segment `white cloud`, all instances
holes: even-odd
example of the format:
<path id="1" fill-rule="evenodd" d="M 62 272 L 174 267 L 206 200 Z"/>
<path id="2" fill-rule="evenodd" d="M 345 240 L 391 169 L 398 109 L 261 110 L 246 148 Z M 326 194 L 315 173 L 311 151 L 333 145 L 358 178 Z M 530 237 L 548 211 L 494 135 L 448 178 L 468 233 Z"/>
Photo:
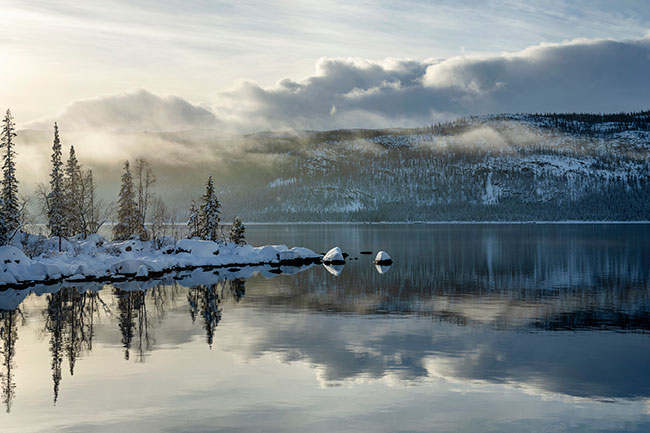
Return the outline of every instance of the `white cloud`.
<path id="1" fill-rule="evenodd" d="M 596 40 L 577 40 L 560 44 L 540 44 L 518 52 L 479 57 L 461 56 L 441 61 L 434 60 L 416 61 L 391 58 L 381 62 L 352 58 L 318 60 L 314 74 L 298 81 L 287 78 L 268 88 L 249 81 L 241 83 L 231 91 L 221 93 L 211 110 L 193 104 L 179 97 L 161 97 L 142 91 L 71 103 L 58 118 L 62 127 L 81 128 L 169 131 L 185 129 L 218 128 L 225 131 L 247 132 L 259 130 L 418 126 L 465 115 L 512 112 L 611 112 L 650 109 L 650 89 L 646 81 L 650 74 L 650 38 L 628 41 Z"/>
<path id="2" fill-rule="evenodd" d="M 89 130 L 100 130 L 117 132 L 152 131 L 174 131 L 190 129 L 202 129 L 215 128 L 218 124 L 216 116 L 209 110 L 193 104 L 177 96 L 160 97 L 144 90 L 139 90 L 134 92 L 77 101 L 70 104 L 57 116 L 29 124 L 27 128 L 46 129 L 51 127 L 54 121 L 58 121 L 60 128 L 78 131 Z"/>
<path id="3" fill-rule="evenodd" d="M 218 112 L 227 113 L 230 124 L 241 130 L 293 128 L 302 129 L 325 129 L 345 127 L 384 127 L 421 125 L 447 118 L 476 114 L 511 112 L 562 112 L 573 111 L 606 112 L 642 110 L 650 108 L 650 86 L 646 85 L 650 72 L 650 38 L 632 41 L 578 40 L 560 44 L 544 44 L 528 48 L 520 52 L 478 57 L 457 57 L 442 61 L 389 60 L 382 62 L 354 59 L 320 59 L 315 74 L 300 81 L 282 80 L 274 87 L 265 88 L 250 82 L 243 83 L 239 88 L 224 94 Z M 331 116 L 332 107 L 336 107 L 336 116 Z"/>

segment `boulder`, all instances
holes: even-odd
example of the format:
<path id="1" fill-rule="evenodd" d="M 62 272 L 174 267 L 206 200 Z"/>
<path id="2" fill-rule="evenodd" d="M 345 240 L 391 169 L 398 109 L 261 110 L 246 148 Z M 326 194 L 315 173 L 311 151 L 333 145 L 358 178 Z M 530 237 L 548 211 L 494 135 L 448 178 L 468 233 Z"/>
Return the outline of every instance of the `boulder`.
<path id="1" fill-rule="evenodd" d="M 383 251 L 379 251 L 376 256 L 374 260 L 374 263 L 380 265 L 391 265 L 393 262 L 392 258 L 391 258 L 387 252 Z"/>
<path id="2" fill-rule="evenodd" d="M 345 264 L 344 257 L 342 251 L 339 247 L 334 247 L 327 252 L 321 261 L 325 264 Z"/>

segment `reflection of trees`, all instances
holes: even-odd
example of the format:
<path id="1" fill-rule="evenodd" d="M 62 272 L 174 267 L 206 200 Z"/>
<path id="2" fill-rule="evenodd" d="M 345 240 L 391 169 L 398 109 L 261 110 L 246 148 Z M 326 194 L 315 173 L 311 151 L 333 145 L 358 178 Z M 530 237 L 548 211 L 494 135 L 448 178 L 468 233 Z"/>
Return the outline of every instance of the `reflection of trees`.
<path id="1" fill-rule="evenodd" d="M 3 357 L 2 366 L 2 372 L 0 373 L 2 392 L 2 400 L 6 408 L 7 413 L 10 412 L 12 403 L 15 396 L 16 385 L 14 381 L 13 372 L 15 365 L 13 359 L 15 355 L 15 346 L 18 335 L 17 329 L 18 321 L 22 319 L 21 313 L 19 309 L 13 310 L 4 310 L 0 311 L 0 337 L 2 340 L 2 353 Z"/>
<path id="2" fill-rule="evenodd" d="M 151 340 L 149 332 L 149 321 L 146 302 L 146 291 L 128 291 L 115 288 L 114 295 L 118 301 L 117 306 L 119 311 L 118 324 L 122 337 L 121 341 L 124 348 L 124 356 L 125 360 L 130 360 L 130 351 L 133 344 L 134 336 L 137 337 L 136 342 L 137 354 L 136 361 L 140 362 L 144 362 L 146 353 L 151 350 Z"/>
<path id="3" fill-rule="evenodd" d="M 190 309 L 190 315 L 194 324 L 198 315 L 202 316 L 204 328 L 206 332 L 206 342 L 211 348 L 214 338 L 214 332 L 221 318 L 222 313 L 221 306 L 221 301 L 218 292 L 218 284 L 214 284 L 207 286 L 200 285 L 190 288 L 188 292 L 188 301 Z M 222 290 L 225 286 L 225 282 L 222 282 Z"/>
<path id="4" fill-rule="evenodd" d="M 230 292 L 234 299 L 238 302 L 245 296 L 245 279 L 239 278 L 234 280 L 230 281 Z"/>
<path id="5" fill-rule="evenodd" d="M 102 302 L 97 292 L 86 292 L 80 293 L 75 287 L 68 287 L 47 296 L 47 308 L 44 312 L 46 317 L 45 324 L 45 330 L 50 333 L 50 350 L 52 357 L 51 365 L 53 382 L 54 404 L 58 399 L 63 357 L 68 357 L 70 375 L 74 375 L 75 360 L 86 351 L 92 350 L 92 341 L 94 334 L 94 317 L 98 311 L 98 306 Z"/>

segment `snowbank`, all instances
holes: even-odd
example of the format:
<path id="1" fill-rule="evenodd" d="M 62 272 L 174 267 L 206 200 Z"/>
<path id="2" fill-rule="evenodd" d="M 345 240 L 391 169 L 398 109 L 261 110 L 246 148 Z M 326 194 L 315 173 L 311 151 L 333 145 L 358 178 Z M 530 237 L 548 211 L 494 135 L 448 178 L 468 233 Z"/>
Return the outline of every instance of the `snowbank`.
<path id="1" fill-rule="evenodd" d="M 152 243 L 134 240 L 110 242 L 97 235 L 90 236 L 86 239 L 73 238 L 62 243 L 62 252 L 58 252 L 58 240 L 35 235 L 21 234 L 14 244 L 0 247 L 0 287 L 23 287 L 38 283 L 53 284 L 64 280 L 77 281 L 113 281 L 131 278 L 141 279 L 156 278 L 168 272 L 206 268 L 213 268 L 261 265 L 287 265 L 298 266 L 320 262 L 322 256 L 306 248 L 289 248 L 284 245 L 257 247 L 191 239 L 175 240 L 171 238 L 164 240 L 162 249 L 153 248 Z M 23 250 L 31 254 L 32 258 L 27 257 Z"/>

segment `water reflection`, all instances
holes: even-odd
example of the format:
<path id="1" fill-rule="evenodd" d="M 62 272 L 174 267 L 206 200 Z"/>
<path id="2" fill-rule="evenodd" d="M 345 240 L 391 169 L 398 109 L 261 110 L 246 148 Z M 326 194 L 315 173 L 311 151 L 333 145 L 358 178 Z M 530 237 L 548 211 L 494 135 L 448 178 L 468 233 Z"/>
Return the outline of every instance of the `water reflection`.
<path id="1" fill-rule="evenodd" d="M 3 362 L 2 397 L 8 412 L 16 395 L 15 364 L 16 343 L 21 329 L 41 326 L 49 347 L 53 402 L 58 403 L 65 362 L 72 377 L 77 360 L 92 355 L 93 344 L 117 350 L 123 359 L 143 365 L 151 356 L 175 357 L 162 347 L 189 348 L 194 344 L 234 354 L 245 360 L 258 359 L 270 353 L 287 365 L 300 361 L 316 368 L 321 386 L 389 378 L 399 384 L 427 384 L 433 379 L 466 384 L 484 383 L 511 386 L 533 394 L 549 393 L 595 400 L 650 399 L 648 332 L 650 328 L 650 284 L 647 279 L 650 261 L 642 229 L 631 236 L 624 229 L 594 236 L 583 233 L 520 237 L 486 228 L 487 233 L 450 235 L 447 243 L 441 233 L 433 234 L 435 250 L 418 241 L 423 236 L 400 233 L 392 242 L 391 255 L 397 259 L 389 272 L 378 272 L 369 256 L 347 263 L 345 272 L 334 275 L 323 267 L 242 269 L 237 271 L 196 270 L 159 280 L 117 283 L 103 288 L 92 284 L 75 287 L 35 287 L 29 298 L 44 321 L 23 314 L 21 303 L 27 292 L 1 292 L 0 305 L 13 308 L 0 312 Z M 99 320 L 110 332 L 96 333 Z"/>
<path id="2" fill-rule="evenodd" d="M 8 414 L 11 409 L 16 390 L 16 384 L 14 380 L 14 373 L 15 365 L 14 358 L 16 351 L 16 342 L 18 339 L 18 324 L 24 321 L 20 310 L 17 308 L 11 311 L 3 310 L 0 311 L 0 337 L 2 340 L 2 372 L 0 373 L 2 393 L 2 400 Z"/>
<path id="3" fill-rule="evenodd" d="M 206 341 L 211 349 L 214 339 L 214 332 L 221 319 L 222 312 L 221 305 L 221 300 L 219 296 L 219 284 L 212 284 L 207 286 L 196 286 L 189 289 L 188 294 L 188 303 L 190 307 L 190 314 L 193 324 L 199 315 L 203 322 L 203 327 L 206 334 Z M 222 284 L 222 289 L 225 288 L 225 281 Z"/>
<path id="4" fill-rule="evenodd" d="M 92 342 L 94 334 L 94 318 L 99 310 L 99 304 L 103 302 L 97 292 L 91 291 L 80 292 L 74 287 L 65 287 L 52 294 L 47 295 L 47 305 L 43 312 L 45 319 L 44 333 L 49 334 L 49 350 L 51 354 L 51 362 L 53 386 L 53 401 L 55 405 L 58 399 L 62 365 L 64 357 L 67 358 L 70 376 L 74 375 L 75 362 L 83 353 L 92 351 Z"/>

